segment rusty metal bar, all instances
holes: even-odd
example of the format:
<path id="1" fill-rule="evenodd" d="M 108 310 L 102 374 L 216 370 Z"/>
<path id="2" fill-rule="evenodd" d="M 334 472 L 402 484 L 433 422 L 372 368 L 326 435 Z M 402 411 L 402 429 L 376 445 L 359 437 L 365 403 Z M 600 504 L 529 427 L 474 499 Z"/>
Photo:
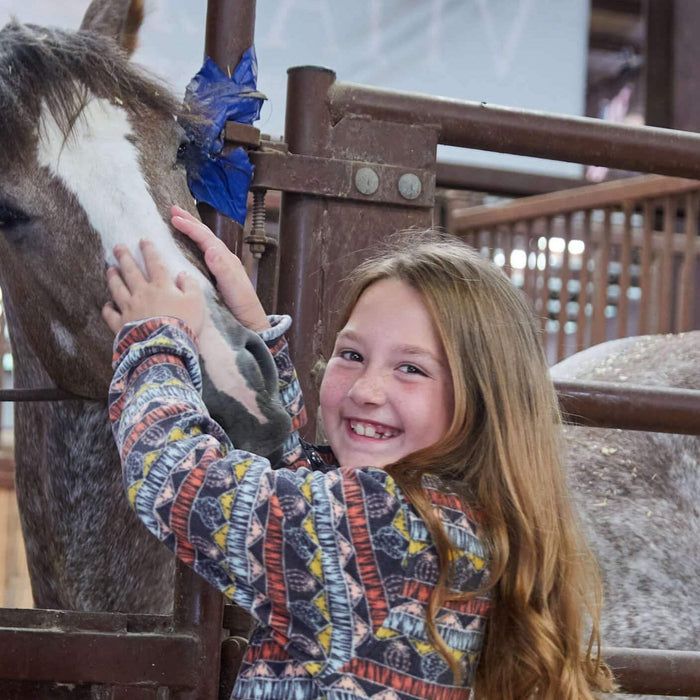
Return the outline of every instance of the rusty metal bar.
<path id="1" fill-rule="evenodd" d="M 589 210 L 585 210 L 584 215 L 584 221 L 581 236 L 584 245 L 584 249 L 581 255 L 581 267 L 579 273 L 579 286 L 577 319 L 576 340 L 576 352 L 580 351 L 584 348 L 586 339 L 586 328 L 587 324 L 586 309 L 588 298 L 589 270 L 589 262 L 591 258 L 591 237 L 590 233 L 592 212 Z"/>
<path id="2" fill-rule="evenodd" d="M 564 215 L 564 249 L 562 253 L 562 261 L 559 273 L 560 286 L 559 297 L 558 331 L 557 338 L 557 361 L 561 361 L 564 357 L 565 353 L 566 335 L 566 327 L 568 320 L 568 313 L 570 269 L 570 265 L 569 244 L 571 239 L 572 215 L 568 213 Z"/>
<path id="3" fill-rule="evenodd" d="M 598 344 L 606 340 L 606 324 L 605 309 L 607 305 L 610 248 L 611 226 L 611 210 L 607 207 L 604 211 L 604 222 L 602 235 L 598 243 L 595 258 L 592 327 L 592 334 L 591 338 L 592 344 Z"/>
<path id="4" fill-rule="evenodd" d="M 2 629 L 3 652 L 0 656 L 0 679 L 130 685 L 146 684 L 195 688 L 200 669 L 196 664 L 184 660 L 197 658 L 197 641 L 193 637 L 174 634 L 138 635 L 76 631 L 16 628 L 11 630 Z M 214 676 L 218 691 L 218 678 L 210 668 L 208 674 Z M 193 698 L 206 697 L 195 694 Z"/>
<path id="5" fill-rule="evenodd" d="M 620 273 L 618 285 L 619 292 L 617 304 L 618 322 L 617 334 L 620 338 L 627 337 L 628 323 L 628 291 L 630 286 L 631 280 L 632 246 L 632 234 L 631 230 L 634 207 L 631 202 L 625 202 L 623 206 L 624 226 L 622 244 L 620 248 Z"/>
<path id="6" fill-rule="evenodd" d="M 546 332 L 547 321 L 549 313 L 548 306 L 550 290 L 549 288 L 550 272 L 550 238 L 552 226 L 552 220 L 549 216 L 545 221 L 545 245 L 543 253 L 539 253 L 539 238 L 537 242 L 538 258 L 539 263 L 539 256 L 542 254 L 544 263 L 541 272 L 541 276 L 542 284 L 540 290 L 540 322 L 543 333 Z M 539 264 L 537 265 L 539 271 Z"/>
<path id="7" fill-rule="evenodd" d="M 671 388 L 659 389 L 611 382 L 555 381 L 554 385 L 557 391 L 561 408 L 566 422 L 590 426 L 696 435 L 700 435 L 700 391 Z"/>
<path id="8" fill-rule="evenodd" d="M 700 189 L 700 181 L 654 175 L 648 175 L 595 184 L 570 190 L 534 196 L 510 202 L 497 207 L 491 206 L 483 206 L 459 208 L 455 205 L 451 214 L 452 231 L 457 233 L 463 228 L 468 227 L 494 225 L 522 218 L 533 218 L 541 216 L 553 216 L 583 209 L 601 209 L 607 206 L 615 206 L 624 201 L 642 200 L 648 197 L 657 197 L 681 194 Z"/>
<path id="9" fill-rule="evenodd" d="M 664 199 L 663 211 L 664 231 L 664 240 L 661 261 L 661 279 L 659 289 L 659 324 L 658 333 L 669 333 L 672 328 L 672 283 L 673 251 L 671 243 L 675 230 L 676 208 L 674 197 L 669 196 Z"/>
<path id="10" fill-rule="evenodd" d="M 253 44 L 256 9 L 256 0 L 208 0 L 207 7 L 204 54 L 212 58 L 223 71 L 230 75 L 235 68 L 244 52 Z"/>
<path id="11" fill-rule="evenodd" d="M 211 58 L 224 73 L 231 75 L 244 52 L 253 45 L 254 39 L 255 16 L 256 4 L 255 0 L 219 0 L 208 0 L 205 31 L 204 56 Z M 199 210 L 203 220 L 236 254 L 241 255 L 243 243 L 243 227 L 236 222 L 225 217 L 208 205 L 200 203 Z"/>
<path id="12" fill-rule="evenodd" d="M 670 244 L 672 252 L 677 255 L 683 255 L 687 244 L 685 233 L 673 233 Z M 624 227 L 622 222 L 612 221 L 610 227 L 610 244 L 619 246 L 622 244 Z M 592 242 L 594 246 L 602 239 L 604 231 L 604 224 L 602 220 L 593 220 L 590 225 L 590 231 L 592 238 Z M 644 227 L 632 225 L 632 247 L 641 247 L 643 243 Z M 532 220 L 532 233 L 534 237 L 545 236 L 544 215 L 540 218 Z M 663 243 L 663 234 L 662 230 L 652 231 L 653 250 L 661 250 Z M 550 236 L 563 236 L 564 227 L 560 216 L 554 220 Z M 583 237 L 583 225 L 579 219 L 575 217 L 572 226 L 572 237 L 580 239 Z M 458 235 L 462 239 L 467 240 L 464 233 L 460 231 Z M 596 206 L 592 210 L 599 210 Z M 515 221 L 520 221 L 516 217 Z"/>
<path id="13" fill-rule="evenodd" d="M 383 205 L 392 204 L 415 207 L 433 207 L 435 202 L 435 174 L 431 171 L 357 160 L 344 160 L 287 153 L 277 150 L 250 152 L 250 159 L 255 167 L 255 177 L 252 189 L 276 189 L 287 192 L 361 201 L 374 201 Z M 407 173 L 415 175 L 420 182 L 421 190 L 415 198 L 408 200 L 400 194 L 398 184 L 400 178 Z M 377 177 L 378 184 L 375 190 L 364 195 L 356 186 L 358 171 L 363 169 L 371 169 Z"/>
<path id="14" fill-rule="evenodd" d="M 700 434 L 700 392 L 674 389 L 664 390 L 644 389 L 630 385 L 605 382 L 587 382 L 555 382 L 555 386 L 560 395 L 562 408 L 572 422 L 636 430 L 650 430 L 661 432 Z M 64 400 L 63 392 L 57 389 L 38 389 L 34 390 L 5 390 L 9 392 L 27 391 L 32 393 L 32 398 L 4 397 L 8 401 L 21 401 L 25 400 L 40 401 Z M 189 576 L 190 568 L 183 566 L 183 570 L 179 575 Z M 202 582 L 204 591 L 208 596 L 211 587 Z M 666 416 L 678 416 L 680 421 L 677 425 L 672 421 L 676 418 L 666 418 Z M 653 407 L 656 400 L 661 401 L 658 411 Z M 193 577 L 192 581 L 199 583 L 199 577 Z M 68 398 L 80 398 L 68 394 Z"/>
<path id="15" fill-rule="evenodd" d="M 191 568 L 179 560 L 176 560 L 173 617 L 174 632 L 198 638 L 199 643 L 193 653 L 194 665 L 197 670 L 197 685 L 193 691 L 180 691 L 177 696 L 178 700 L 214 700 L 218 699 L 223 613 L 223 596 Z M 239 615 L 246 615 L 243 611 L 236 610 Z"/>
<path id="16" fill-rule="evenodd" d="M 88 400 L 88 399 L 54 387 L 46 387 L 48 388 L 27 389 L 17 388 L 0 390 L 0 402 L 26 402 L 49 401 L 76 400 Z"/>
<path id="17" fill-rule="evenodd" d="M 515 235 L 515 226 L 512 222 L 504 227 L 501 232 L 501 247 L 505 258 L 504 265 L 504 271 L 508 278 L 512 280 L 512 263 L 513 243 Z"/>
<path id="18" fill-rule="evenodd" d="M 393 91 L 349 83 L 335 82 L 328 92 L 331 114 L 336 122 L 351 113 L 381 120 L 414 124 L 439 125 L 439 143 L 449 145 L 580 163 L 584 153 L 587 164 L 640 172 L 652 172 L 666 175 L 700 179 L 700 134 L 666 129 L 619 124 L 590 118 L 558 115 L 475 102 L 470 102 L 406 92 Z"/>
<path id="19" fill-rule="evenodd" d="M 0 656 L 0 680 L 52 681 L 71 683 L 95 683 L 195 688 L 199 671 L 197 667 L 197 638 L 192 635 L 173 633 L 170 628 L 170 617 L 161 615 L 134 615 L 118 613 L 87 613 L 70 611 L 1 609 L 0 614 L 0 641 L 2 645 Z"/>
<path id="20" fill-rule="evenodd" d="M 176 566 L 173 617 L 175 629 L 192 634 L 198 639 L 195 665 L 197 678 L 196 687 L 193 691 L 178 691 L 176 697 L 180 700 L 216 700 L 219 695 L 219 676 L 221 653 L 223 597 L 201 578 L 179 561 Z M 204 55 L 211 58 L 223 72 L 231 75 L 242 55 L 254 42 L 256 1 L 252 0 L 207 0 Z M 204 220 L 231 249 L 240 256 L 243 248 L 243 226 L 208 207 L 201 210 Z M 257 260 L 254 273 L 257 277 Z"/>
<path id="21" fill-rule="evenodd" d="M 692 329 L 692 323 L 696 284 L 695 280 L 697 240 L 698 236 L 698 198 L 697 193 L 687 193 L 685 199 L 685 234 L 686 244 L 680 270 L 678 289 L 678 303 L 676 328 L 678 332 L 684 332 Z"/>
<path id="22" fill-rule="evenodd" d="M 460 190 L 467 190 L 514 196 L 528 196 L 575 188 L 590 184 L 582 179 L 578 179 L 504 170 L 493 168 L 488 168 L 451 162 L 436 162 L 437 186 L 441 188 Z"/>
<path id="23" fill-rule="evenodd" d="M 697 696 L 700 691 L 700 651 L 684 651 L 617 648 L 602 649 L 603 657 L 611 668 L 617 681 L 625 692 L 648 695 L 667 695 L 679 697 Z"/>
<path id="24" fill-rule="evenodd" d="M 523 248 L 526 255 L 525 266 L 523 272 L 523 290 L 527 298 L 531 300 L 532 308 L 536 309 L 537 261 L 537 255 L 536 240 L 535 238 L 534 259 L 534 266 L 530 267 L 533 239 L 532 220 L 526 220 L 524 223 L 524 243 Z"/>
<path id="25" fill-rule="evenodd" d="M 297 371 L 304 390 L 307 406 L 314 407 L 318 404 L 318 393 L 312 376 L 321 339 L 319 324 L 324 303 L 325 279 L 322 261 L 322 240 L 328 234 L 327 203 L 323 198 L 284 192 L 282 196 L 280 227 L 280 255 L 285 264 L 280 266 L 278 299 L 280 313 L 290 313 L 295 320 L 295 330 L 289 336 L 290 348 L 297 364 Z M 285 136 L 290 152 L 301 155 L 319 157 L 330 157 L 331 126 L 326 105 L 327 90 L 335 79 L 335 74 L 327 69 L 293 68 L 288 70 L 288 83 L 285 119 Z M 315 411 L 310 416 L 310 425 L 314 425 Z M 312 427 L 307 438 L 315 439 Z"/>
<path id="26" fill-rule="evenodd" d="M 644 335 L 650 332 L 652 305 L 652 274 L 651 270 L 653 249 L 653 226 L 654 208 L 650 199 L 646 199 L 643 204 L 643 236 L 641 258 L 641 277 L 640 281 L 641 293 L 641 300 L 639 312 L 639 334 Z"/>

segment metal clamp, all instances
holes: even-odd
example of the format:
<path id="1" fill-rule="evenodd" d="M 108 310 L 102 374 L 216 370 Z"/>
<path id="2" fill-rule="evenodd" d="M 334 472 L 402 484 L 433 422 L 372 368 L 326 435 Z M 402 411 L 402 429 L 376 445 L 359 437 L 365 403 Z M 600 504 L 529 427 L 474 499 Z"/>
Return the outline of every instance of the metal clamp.
<path id="1" fill-rule="evenodd" d="M 256 168 L 251 189 L 267 189 L 332 198 L 374 202 L 421 208 L 433 208 L 435 201 L 436 174 L 432 171 L 371 162 L 314 157 L 289 153 L 276 146 L 272 148 L 249 152 L 250 160 Z"/>

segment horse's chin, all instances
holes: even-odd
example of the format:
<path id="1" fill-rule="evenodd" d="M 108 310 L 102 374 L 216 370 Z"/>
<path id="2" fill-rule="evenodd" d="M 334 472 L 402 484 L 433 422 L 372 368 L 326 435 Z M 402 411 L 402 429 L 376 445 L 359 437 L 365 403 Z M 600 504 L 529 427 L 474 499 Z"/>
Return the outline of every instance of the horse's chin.
<path id="1" fill-rule="evenodd" d="M 57 383 L 57 387 L 61 390 L 69 393 L 78 398 L 89 401 L 106 402 L 108 397 L 111 376 L 108 380 L 101 377 L 84 377 L 71 382 L 70 378 L 63 377 L 60 383 Z"/>

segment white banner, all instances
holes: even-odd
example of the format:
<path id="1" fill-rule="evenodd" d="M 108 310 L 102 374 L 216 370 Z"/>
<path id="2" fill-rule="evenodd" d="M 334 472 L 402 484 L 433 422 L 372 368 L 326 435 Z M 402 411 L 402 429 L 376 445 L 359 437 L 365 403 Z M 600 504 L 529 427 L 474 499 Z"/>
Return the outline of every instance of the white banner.
<path id="1" fill-rule="evenodd" d="M 584 114 L 589 0 L 352 0 L 257 0 L 256 47 L 259 64 L 258 88 L 269 97 L 257 126 L 274 137 L 283 135 L 287 67 L 298 65 L 321 65 L 334 69 L 339 80 L 460 99 L 573 115 Z M 202 63 L 206 0 L 147 0 L 148 13 L 135 59 L 166 80 L 179 94 Z M 76 28 L 90 0 L 0 0 L 0 24 L 14 15 L 21 21 Z M 581 166 L 463 149 L 441 148 L 440 159 L 486 166 L 580 177 Z"/>

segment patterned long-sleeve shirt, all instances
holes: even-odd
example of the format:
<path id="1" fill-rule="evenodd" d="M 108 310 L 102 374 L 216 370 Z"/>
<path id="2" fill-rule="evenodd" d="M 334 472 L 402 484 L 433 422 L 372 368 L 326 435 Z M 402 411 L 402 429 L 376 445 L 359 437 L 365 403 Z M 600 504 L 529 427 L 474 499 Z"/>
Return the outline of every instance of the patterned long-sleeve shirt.
<path id="1" fill-rule="evenodd" d="M 196 345 L 188 329 L 176 319 L 154 319 L 124 328 L 115 342 L 115 373 L 110 392 L 110 417 L 121 456 L 128 499 L 148 529 L 209 582 L 253 615 L 257 623 L 231 697 L 252 700 L 298 699 L 454 700 L 467 698 L 481 648 L 489 603 L 485 597 L 445 605 L 437 614 L 437 629 L 463 665 L 467 686 L 455 687 L 451 671 L 428 638 L 425 621 L 426 606 L 439 574 L 438 555 L 424 523 L 387 473 L 377 468 L 346 469 L 324 464 L 317 451 L 292 435 L 285 446 L 284 466 L 273 469 L 265 458 L 235 449 L 222 429 L 210 417 L 200 395 L 200 375 Z M 483 585 L 486 574 L 484 549 L 475 517 L 466 511 L 456 496 L 427 480 L 426 492 L 441 514 L 445 529 L 458 552 L 452 586 L 461 591 L 475 591 Z M 304 416 L 299 388 L 281 332 L 273 330 L 266 339 L 278 366 L 282 398 L 297 425 Z"/>

